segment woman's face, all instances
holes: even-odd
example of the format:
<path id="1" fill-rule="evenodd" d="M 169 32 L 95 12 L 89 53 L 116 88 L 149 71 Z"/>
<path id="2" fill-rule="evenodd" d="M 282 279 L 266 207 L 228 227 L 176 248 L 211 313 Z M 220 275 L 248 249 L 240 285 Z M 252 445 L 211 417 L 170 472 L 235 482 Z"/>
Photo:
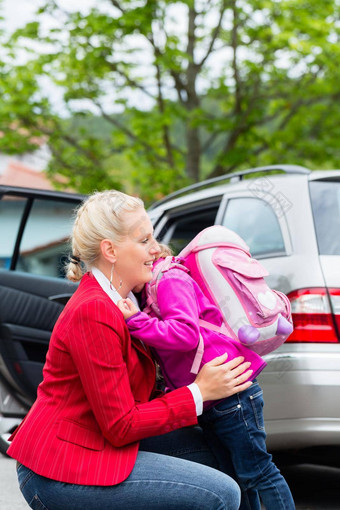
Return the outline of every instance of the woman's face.
<path id="1" fill-rule="evenodd" d="M 124 216 L 124 224 L 125 236 L 119 243 L 115 243 L 114 249 L 116 258 L 114 269 L 113 282 L 117 289 L 122 280 L 122 287 L 119 292 L 124 298 L 133 289 L 137 287 L 141 288 L 144 284 L 151 280 L 153 263 L 156 257 L 160 252 L 159 246 L 153 236 L 153 226 L 145 210 L 141 208 L 133 212 L 126 212 Z"/>

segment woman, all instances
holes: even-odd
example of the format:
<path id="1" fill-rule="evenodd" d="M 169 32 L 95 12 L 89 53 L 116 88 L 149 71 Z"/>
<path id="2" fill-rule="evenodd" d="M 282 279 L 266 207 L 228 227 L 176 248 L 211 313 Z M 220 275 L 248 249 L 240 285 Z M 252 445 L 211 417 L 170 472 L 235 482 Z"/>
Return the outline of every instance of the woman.
<path id="1" fill-rule="evenodd" d="M 57 321 L 52 335 L 37 399 L 25 419 L 12 436 L 8 454 L 18 460 L 18 475 L 21 491 L 32 509 L 62 510 L 92 509 L 197 509 L 202 508 L 237 510 L 239 503 L 239 488 L 228 476 L 203 465 L 164 455 L 175 453 L 167 446 L 171 434 L 159 435 L 196 424 L 204 402 L 230 396 L 249 387 L 249 363 L 242 363 L 242 357 L 225 364 L 226 356 L 220 356 L 205 366 L 192 384 L 163 395 L 155 395 L 155 366 L 149 351 L 139 340 L 131 339 L 122 314 L 115 304 L 121 298 L 132 297 L 131 291 L 151 280 L 153 262 L 159 251 L 150 221 L 140 200 L 115 191 L 107 191 L 90 196 L 78 210 L 72 234 L 72 254 L 67 274 L 68 278 L 81 283 Z M 188 446 L 178 430 L 176 437 L 177 453 Z M 196 452 L 196 461 L 204 462 L 202 455 Z M 83 277 L 81 263 L 84 263 L 88 271 Z"/>

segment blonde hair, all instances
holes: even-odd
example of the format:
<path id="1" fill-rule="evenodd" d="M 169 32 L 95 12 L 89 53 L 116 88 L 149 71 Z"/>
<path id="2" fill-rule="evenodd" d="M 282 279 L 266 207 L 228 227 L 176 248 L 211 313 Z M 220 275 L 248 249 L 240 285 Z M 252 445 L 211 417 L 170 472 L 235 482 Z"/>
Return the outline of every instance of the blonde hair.
<path id="1" fill-rule="evenodd" d="M 68 279 L 75 282 L 80 280 L 84 273 L 95 265 L 100 253 L 100 244 L 103 239 L 109 239 L 115 242 L 119 242 L 124 235 L 123 217 L 125 212 L 132 212 L 144 207 L 143 201 L 139 198 L 130 196 L 115 190 L 110 190 L 101 192 L 95 192 L 77 208 L 71 239 L 72 254 L 66 268 L 66 275 Z"/>
<path id="2" fill-rule="evenodd" d="M 156 261 L 157 260 L 160 258 L 164 258 L 168 256 L 172 256 L 173 255 L 173 251 L 172 250 L 169 246 L 162 243 L 158 243 L 158 245 L 161 251 L 160 252 L 156 257 Z"/>

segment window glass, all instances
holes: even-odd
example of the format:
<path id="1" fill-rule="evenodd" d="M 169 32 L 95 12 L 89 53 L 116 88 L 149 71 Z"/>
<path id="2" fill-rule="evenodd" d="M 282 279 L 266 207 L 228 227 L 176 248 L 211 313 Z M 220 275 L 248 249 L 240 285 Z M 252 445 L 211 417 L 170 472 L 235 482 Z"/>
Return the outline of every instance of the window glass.
<path id="1" fill-rule="evenodd" d="M 159 240 L 169 244 L 175 254 L 177 254 L 202 230 L 214 224 L 219 205 L 205 210 L 197 211 L 191 213 L 183 212 L 181 216 L 176 218 L 170 219 L 165 227 L 158 236 Z"/>
<path id="2" fill-rule="evenodd" d="M 223 221 L 223 225 L 239 234 L 245 241 L 249 247 L 253 256 L 280 254 L 285 253 L 285 249 L 281 231 L 277 218 L 271 206 L 266 202 L 262 200 L 254 198 L 236 198 L 229 200 L 225 216 Z"/>
<path id="3" fill-rule="evenodd" d="M 77 204 L 67 202 L 48 200 L 40 200 L 36 199 L 33 204 L 24 232 L 20 248 L 20 254 L 17 269 L 26 272 L 40 275 L 53 276 L 64 276 L 64 264 L 69 252 L 69 246 L 68 239 L 71 232 L 73 221 L 73 211 Z"/>
<path id="4" fill-rule="evenodd" d="M 313 214 L 320 255 L 340 255 L 340 182 L 329 181 L 325 182 L 314 181 L 310 183 L 310 188 Z"/>
<path id="5" fill-rule="evenodd" d="M 5 195 L 0 201 L 0 235 L 1 239 L 0 246 L 0 268 L 9 270 L 13 253 L 21 220 L 25 205 L 26 205 L 26 199 L 19 197 L 7 196 Z"/>

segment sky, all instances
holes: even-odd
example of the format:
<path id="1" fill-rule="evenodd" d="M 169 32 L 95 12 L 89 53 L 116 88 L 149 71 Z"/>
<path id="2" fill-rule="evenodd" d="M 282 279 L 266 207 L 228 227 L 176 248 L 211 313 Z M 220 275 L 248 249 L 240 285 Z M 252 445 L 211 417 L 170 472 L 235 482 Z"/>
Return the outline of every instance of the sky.
<path id="1" fill-rule="evenodd" d="M 1 24 L 5 31 L 10 33 L 26 24 L 26 23 L 35 19 L 34 14 L 39 7 L 45 3 L 44 0 L 0 0 L 0 14 L 4 19 Z M 68 112 L 64 108 L 62 100 L 62 91 L 54 86 L 49 79 L 41 79 L 40 84 L 42 88 L 47 94 L 57 110 L 67 116 Z M 90 6 L 94 5 L 96 0 L 71 0 L 58 0 L 58 5 L 66 10 L 76 10 L 86 12 Z M 43 22 L 46 30 L 53 25 L 53 19 L 47 15 Z M 86 101 L 83 106 L 91 106 Z M 43 17 L 39 17 L 39 21 L 43 21 Z M 83 105 L 80 102 L 80 109 Z"/>
<path id="2" fill-rule="evenodd" d="M 0 13 L 4 19 L 3 26 L 6 32 L 10 33 L 16 29 L 22 27 L 28 22 L 34 20 L 34 13 L 39 7 L 45 3 L 44 0 L 0 0 Z M 46 92 L 57 111 L 67 116 L 68 112 L 65 110 L 61 99 L 62 91 L 58 89 L 47 79 L 41 79 L 40 84 L 43 91 Z M 97 0 L 62 0 L 58 0 L 58 5 L 62 8 L 69 11 L 72 10 L 86 13 L 90 7 L 96 5 Z M 137 105 L 144 104 L 147 109 L 149 105 L 148 99 L 144 96 L 140 97 L 139 91 L 135 91 L 132 97 L 127 94 L 127 98 L 131 104 Z M 107 103 L 105 106 L 110 108 L 112 112 L 122 112 L 123 106 L 118 104 L 114 104 L 111 97 L 102 99 Z M 94 113 L 98 113 L 97 109 L 87 101 L 78 100 L 76 105 L 75 101 L 72 107 L 87 108 Z M 39 21 L 43 21 L 43 25 L 46 31 L 56 23 L 51 16 L 46 15 L 46 18 L 39 17 Z M 109 2 L 106 2 L 108 11 L 112 7 Z M 101 7 L 103 10 L 104 3 Z M 26 58 L 24 54 L 23 58 Z"/>
<path id="3" fill-rule="evenodd" d="M 36 0 L 2 0 L 2 4 L 1 11 L 2 15 L 5 19 L 5 29 L 9 32 L 11 32 L 17 28 L 24 25 L 28 21 L 31 19 L 34 19 L 34 12 L 37 7 L 41 2 Z"/>
<path id="4" fill-rule="evenodd" d="M 5 19 L 5 28 L 10 32 L 22 26 L 29 21 L 34 19 L 34 13 L 39 6 L 44 4 L 44 0 L 2 0 L 2 6 L 0 11 Z M 59 0 L 58 4 L 66 9 L 70 9 L 70 4 L 74 10 L 85 10 L 90 6 L 95 4 L 95 0 L 72 0 L 72 3 L 68 0 Z"/>

